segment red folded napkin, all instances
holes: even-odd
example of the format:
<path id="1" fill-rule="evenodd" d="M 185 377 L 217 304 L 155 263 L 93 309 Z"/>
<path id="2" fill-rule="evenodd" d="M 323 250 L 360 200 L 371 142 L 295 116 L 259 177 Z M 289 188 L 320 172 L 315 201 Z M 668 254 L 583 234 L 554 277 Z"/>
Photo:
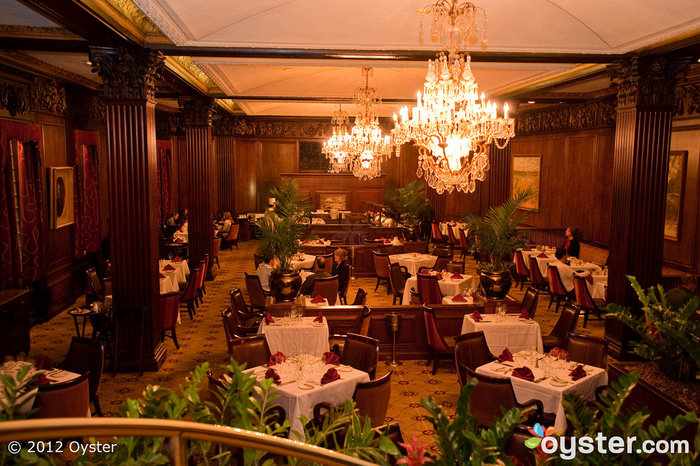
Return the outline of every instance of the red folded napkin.
<path id="1" fill-rule="evenodd" d="M 455 273 L 449 278 L 454 279 L 461 279 L 463 278 L 461 274 L 457 273 Z"/>
<path id="2" fill-rule="evenodd" d="M 275 321 L 274 319 L 268 311 L 265 315 L 265 323 L 268 325 L 274 323 Z"/>
<path id="3" fill-rule="evenodd" d="M 159 273 L 159 277 L 160 279 L 164 279 L 167 277 L 161 273 L 160 275 Z"/>
<path id="4" fill-rule="evenodd" d="M 176 243 L 182 243 L 183 241 L 183 239 L 181 238 L 177 238 L 173 241 Z"/>
<path id="5" fill-rule="evenodd" d="M 50 381 L 44 374 L 40 374 L 36 380 L 36 385 L 40 387 L 50 385 Z"/>
<path id="6" fill-rule="evenodd" d="M 383 240 L 384 244 L 390 244 L 391 242 L 391 240 L 387 239 L 385 239 Z"/>
<path id="7" fill-rule="evenodd" d="M 319 312 L 318 316 L 315 318 L 314 318 L 313 322 L 317 322 L 322 323 L 323 321 L 323 316 L 322 312 Z"/>
<path id="8" fill-rule="evenodd" d="M 522 319 L 530 319 L 530 316 L 527 310 L 526 309 L 522 309 L 519 318 Z"/>
<path id="9" fill-rule="evenodd" d="M 557 358 L 561 360 L 569 361 L 569 355 L 567 350 L 561 349 L 557 347 L 555 347 L 550 351 L 549 355 L 553 357 Z"/>
<path id="10" fill-rule="evenodd" d="M 44 355 L 39 355 L 35 360 L 35 365 L 36 369 L 41 370 L 49 369 L 53 367 L 53 364 L 51 360 L 48 356 Z"/>
<path id="11" fill-rule="evenodd" d="M 327 370 L 327 371 L 323 376 L 321 380 L 321 384 L 324 385 L 333 381 L 340 379 L 340 376 L 335 368 L 331 368 Z"/>
<path id="12" fill-rule="evenodd" d="M 339 365 L 340 364 L 340 360 L 337 354 L 331 351 L 323 353 L 323 360 L 325 364 Z"/>
<path id="13" fill-rule="evenodd" d="M 536 257 L 541 258 L 547 258 L 548 256 L 543 252 L 544 253 L 541 253 Z"/>
<path id="14" fill-rule="evenodd" d="M 588 283 L 593 284 L 593 279 L 592 275 L 587 275 L 585 278 Z"/>
<path id="15" fill-rule="evenodd" d="M 570 375 L 573 381 L 576 381 L 586 376 L 587 374 L 582 365 L 580 364 L 578 365 L 577 365 L 575 369 L 571 371 L 569 375 Z"/>
<path id="16" fill-rule="evenodd" d="M 512 376 L 520 378 L 529 381 L 534 381 L 534 375 L 531 370 L 528 367 L 524 366 L 523 367 L 514 369 L 512 372 Z"/>
<path id="17" fill-rule="evenodd" d="M 436 275 L 437 279 L 439 280 L 443 280 L 443 276 L 441 272 L 438 272 Z"/>
<path id="18" fill-rule="evenodd" d="M 163 266 L 163 270 L 168 271 L 174 271 L 175 269 L 172 265 L 168 264 L 164 267 Z"/>
<path id="19" fill-rule="evenodd" d="M 480 311 L 475 310 L 471 315 L 471 317 L 475 322 L 479 322 L 483 320 L 483 318 L 479 312 Z"/>
<path id="20" fill-rule="evenodd" d="M 181 262 L 184 260 L 179 257 L 180 256 L 176 256 L 171 260 L 174 262 Z"/>
<path id="21" fill-rule="evenodd" d="M 464 296 L 460 295 L 462 294 L 456 294 L 452 299 L 452 301 L 457 302 L 467 302 L 467 301 Z"/>
<path id="22" fill-rule="evenodd" d="M 315 303 L 314 304 L 318 303 L 322 303 L 326 300 L 320 295 L 316 295 L 316 296 L 312 298 L 311 303 Z"/>
<path id="23" fill-rule="evenodd" d="M 324 241 L 320 240 L 319 241 L 318 239 L 317 244 L 321 244 L 321 245 L 325 244 Z"/>
<path id="24" fill-rule="evenodd" d="M 428 269 L 424 269 L 422 270 L 421 270 L 420 274 L 422 275 L 426 275 L 426 276 L 430 275 L 430 271 Z"/>
<path id="25" fill-rule="evenodd" d="M 286 356 L 282 352 L 278 351 L 278 352 L 270 356 L 268 363 L 268 366 L 272 366 L 276 364 L 284 362 L 286 360 Z"/>
<path id="26" fill-rule="evenodd" d="M 456 227 L 458 225 L 455 223 L 450 225 L 453 227 Z"/>
<path id="27" fill-rule="evenodd" d="M 272 378 L 274 383 L 279 385 L 281 383 L 281 379 L 278 373 L 273 368 L 269 368 L 265 373 L 265 378 Z"/>
<path id="28" fill-rule="evenodd" d="M 513 356 L 511 351 L 506 347 L 503 351 L 498 357 L 498 361 L 501 362 L 507 361 L 514 362 Z"/>

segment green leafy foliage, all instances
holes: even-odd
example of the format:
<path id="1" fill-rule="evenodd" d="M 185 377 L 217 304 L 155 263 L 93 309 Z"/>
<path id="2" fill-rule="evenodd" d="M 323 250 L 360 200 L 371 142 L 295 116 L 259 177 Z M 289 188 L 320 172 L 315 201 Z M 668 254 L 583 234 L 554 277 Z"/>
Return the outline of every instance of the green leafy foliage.
<path id="1" fill-rule="evenodd" d="M 634 352 L 645 359 L 658 362 L 660 366 L 671 365 L 679 371 L 690 366 L 696 370 L 700 365 L 700 347 L 696 342 L 693 336 L 700 335 L 700 324 L 693 317 L 700 302 L 700 298 L 696 296 L 691 299 L 678 311 L 671 308 L 666 299 L 663 287 L 660 284 L 645 291 L 639 284 L 635 277 L 627 276 L 632 287 L 635 291 L 642 306 L 643 315 L 634 315 L 630 309 L 613 303 L 607 305 L 606 309 L 609 316 L 613 316 L 632 329 L 641 339 L 634 345 Z"/>
<path id="2" fill-rule="evenodd" d="M 392 215 L 398 220 L 406 225 L 415 225 L 430 218 L 430 203 L 426 196 L 424 183 L 419 181 L 413 181 L 404 187 L 396 189 L 396 193 L 391 202 L 391 207 Z"/>
<path id="3" fill-rule="evenodd" d="M 463 221 L 469 226 L 469 237 L 472 241 L 475 248 L 489 255 L 492 263 L 482 266 L 485 270 L 493 272 L 505 272 L 504 258 L 511 258 L 515 250 L 526 245 L 526 238 L 518 234 L 517 227 L 530 213 L 526 211 L 516 216 L 516 212 L 521 205 L 532 196 L 532 191 L 525 191 L 514 194 L 516 195 L 499 206 L 489 208 L 487 215 L 482 218 L 470 213 L 463 217 Z"/>
<path id="4" fill-rule="evenodd" d="M 306 227 L 301 221 L 310 214 L 311 206 L 310 198 L 299 195 L 299 184 L 294 178 L 282 178 L 281 185 L 271 188 L 270 193 L 276 200 L 276 211 L 268 212 L 265 217 L 257 221 L 261 237 L 261 254 L 267 258 L 276 257 L 280 260 L 280 273 L 292 273 L 291 259 L 299 250 L 298 240 L 300 240 Z"/>

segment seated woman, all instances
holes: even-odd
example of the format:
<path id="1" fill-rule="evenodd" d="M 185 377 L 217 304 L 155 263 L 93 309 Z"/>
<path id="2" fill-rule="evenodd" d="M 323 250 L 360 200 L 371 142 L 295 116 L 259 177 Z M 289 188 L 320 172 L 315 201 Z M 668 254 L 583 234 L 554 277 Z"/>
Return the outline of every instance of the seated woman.
<path id="1" fill-rule="evenodd" d="M 578 230 L 574 227 L 567 227 L 565 234 L 566 240 L 562 247 L 567 257 L 574 257 L 578 258 L 580 251 L 580 243 L 578 239 L 577 240 Z"/>
<path id="2" fill-rule="evenodd" d="M 224 238 L 231 228 L 233 221 L 230 211 L 225 211 L 223 215 L 222 223 L 220 225 L 218 230 L 219 236 Z"/>
<path id="3" fill-rule="evenodd" d="M 261 285 L 264 291 L 269 292 L 270 290 L 269 281 L 272 270 L 280 266 L 280 261 L 275 257 L 270 258 L 266 258 L 266 260 L 260 263 L 257 268 L 256 271 L 261 283 Z"/>
<path id="4" fill-rule="evenodd" d="M 318 256 L 320 257 L 316 257 L 315 264 L 318 271 L 308 276 L 304 281 L 301 287 L 299 294 L 302 295 L 310 295 L 313 289 L 314 283 L 316 278 L 330 277 L 331 275 L 325 271 L 325 267 L 326 261 L 324 257 Z"/>
<path id="5" fill-rule="evenodd" d="M 174 213 L 170 213 L 165 223 L 167 225 L 165 226 L 174 227 L 179 227 L 178 222 L 179 214 L 176 212 L 172 212 Z"/>
<path id="6" fill-rule="evenodd" d="M 339 248 L 334 251 L 334 262 L 332 268 L 331 275 L 337 275 L 339 283 L 339 291 L 341 296 L 344 295 L 349 283 L 349 266 L 347 263 L 347 250 Z"/>

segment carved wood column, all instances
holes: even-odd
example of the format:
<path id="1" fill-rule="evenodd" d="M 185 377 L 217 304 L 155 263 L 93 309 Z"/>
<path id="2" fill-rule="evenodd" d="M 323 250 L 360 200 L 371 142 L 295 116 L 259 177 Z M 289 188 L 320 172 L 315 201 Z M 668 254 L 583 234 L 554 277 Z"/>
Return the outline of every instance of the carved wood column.
<path id="1" fill-rule="evenodd" d="M 511 150 L 511 143 L 509 142 L 503 149 L 499 149 L 494 142 L 489 147 L 489 157 L 490 169 L 486 174 L 488 181 L 488 206 L 496 206 L 501 204 L 510 198 L 510 172 Z"/>
<path id="2" fill-rule="evenodd" d="M 629 285 L 626 275 L 635 276 L 643 288 L 658 284 L 662 276 L 664 216 L 672 117 L 676 77 L 682 66 L 663 57 L 638 58 L 632 57 L 613 69 L 613 79 L 618 85 L 618 96 L 613 173 L 613 193 L 608 288 L 608 300 L 640 311 L 639 304 L 634 292 Z M 611 353 L 617 359 L 624 358 L 629 351 L 630 331 L 616 320 L 608 319 L 606 323 L 606 337 L 609 341 Z"/>
<path id="3" fill-rule="evenodd" d="M 180 98 L 180 104 L 184 111 L 184 116 L 187 152 L 186 157 L 187 162 L 189 226 L 188 230 L 190 261 L 196 267 L 205 254 L 211 254 L 212 239 L 213 235 L 211 197 L 212 125 L 213 99 L 196 97 L 198 98 Z"/>
<path id="4" fill-rule="evenodd" d="M 160 326 L 158 316 L 159 283 L 158 278 L 158 232 L 156 180 L 155 80 L 162 66 L 162 57 L 158 53 L 150 51 L 103 48 L 93 47 L 91 51 L 91 61 L 102 79 L 106 104 L 105 115 L 107 130 L 107 142 L 110 200 L 109 240 L 112 259 L 112 287 L 115 322 L 117 329 L 117 370 L 132 371 L 139 367 L 139 345 L 143 342 L 143 370 L 157 370 L 164 360 L 166 353 L 160 338 Z M 141 321 L 141 310 L 146 318 Z"/>

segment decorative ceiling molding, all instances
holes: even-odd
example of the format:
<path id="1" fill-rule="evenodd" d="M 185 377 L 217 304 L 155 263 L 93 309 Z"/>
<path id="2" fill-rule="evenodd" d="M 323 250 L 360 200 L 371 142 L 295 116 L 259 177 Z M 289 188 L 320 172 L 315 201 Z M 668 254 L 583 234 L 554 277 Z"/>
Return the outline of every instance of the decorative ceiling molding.
<path id="1" fill-rule="evenodd" d="M 577 104 L 537 110 L 518 112 L 516 119 L 516 136 L 557 131 L 579 130 L 614 126 L 616 117 L 616 100 L 613 96 L 606 99 Z"/>
<path id="2" fill-rule="evenodd" d="M 82 3 L 94 12 L 137 42 L 143 44 L 149 43 L 156 44 L 166 44 L 171 43 L 160 30 L 134 3 L 129 0 L 81 0 Z"/>
<path id="3" fill-rule="evenodd" d="M 7 50 L 0 50 L 0 60 L 20 69 L 34 72 L 50 78 L 54 78 L 75 83 L 94 90 L 98 90 L 100 86 L 99 82 L 91 80 L 72 72 L 56 66 L 19 51 Z"/>
<path id="4" fill-rule="evenodd" d="M 196 89 L 205 94 L 221 94 L 221 90 L 211 78 L 195 64 L 191 57 L 185 56 L 178 56 L 174 57 L 165 57 L 165 66 Z"/>
<path id="5" fill-rule="evenodd" d="M 133 2 L 156 26 L 161 32 L 177 46 L 185 45 L 190 40 L 177 24 L 158 6 L 156 6 L 156 2 L 149 0 L 133 0 Z"/>
<path id="6" fill-rule="evenodd" d="M 505 99 L 527 93 L 538 91 L 545 88 L 561 84 L 565 82 L 569 81 L 597 73 L 605 70 L 607 65 L 603 64 L 585 64 L 563 72 L 548 76 L 538 80 L 504 89 L 494 95 Z"/>
<path id="7" fill-rule="evenodd" d="M 237 108 L 237 107 L 234 101 L 230 99 L 217 99 L 216 102 L 219 106 L 227 112 L 231 114 L 241 113 L 241 110 Z"/>
<path id="8" fill-rule="evenodd" d="M 5 37 L 20 38 L 43 39 L 47 39 L 66 40 L 64 39 L 80 40 L 81 38 L 68 30 L 60 27 L 42 27 L 32 26 L 12 25 L 0 24 L 0 36 Z"/>
<path id="9" fill-rule="evenodd" d="M 219 136 L 254 137 L 259 137 L 263 138 L 272 137 L 303 138 L 328 138 L 332 133 L 332 125 L 328 119 L 303 120 L 293 119 L 255 118 L 217 114 L 214 121 L 213 130 L 214 135 Z"/>

